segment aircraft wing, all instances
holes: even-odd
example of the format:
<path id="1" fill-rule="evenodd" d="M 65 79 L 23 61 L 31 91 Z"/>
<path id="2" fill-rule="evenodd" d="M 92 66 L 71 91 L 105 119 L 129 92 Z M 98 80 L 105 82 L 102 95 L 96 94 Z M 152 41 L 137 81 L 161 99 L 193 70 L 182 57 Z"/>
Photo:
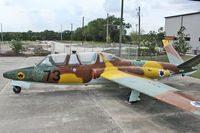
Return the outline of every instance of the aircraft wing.
<path id="1" fill-rule="evenodd" d="M 193 113 L 197 115 L 200 115 L 200 99 L 194 98 L 181 92 L 181 91 L 177 89 L 164 84 L 154 80 L 150 79 L 149 78 L 134 74 L 130 74 L 114 69 L 116 70 L 104 71 L 101 75 L 101 77 L 105 78 L 119 84 L 124 86 L 135 90 L 147 95 L 155 98 L 164 102 L 172 105 L 182 109 Z"/>

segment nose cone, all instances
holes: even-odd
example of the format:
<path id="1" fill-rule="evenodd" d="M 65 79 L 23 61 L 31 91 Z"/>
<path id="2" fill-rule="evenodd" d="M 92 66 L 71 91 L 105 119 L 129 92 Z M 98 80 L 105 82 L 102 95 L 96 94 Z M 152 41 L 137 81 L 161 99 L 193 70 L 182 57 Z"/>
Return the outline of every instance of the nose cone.
<path id="1" fill-rule="evenodd" d="M 4 78 L 8 78 L 8 74 L 9 76 L 8 72 L 4 72 L 3 75 Z"/>
<path id="2" fill-rule="evenodd" d="M 6 71 L 8 72 L 4 72 L 3 75 L 4 78 L 12 79 L 13 77 L 13 72 L 11 71 Z"/>
<path id="3" fill-rule="evenodd" d="M 3 77 L 6 78 L 15 80 L 19 80 L 30 81 L 32 80 L 32 75 L 34 68 L 32 67 L 29 67 L 25 68 L 17 69 L 9 71 L 3 73 Z"/>

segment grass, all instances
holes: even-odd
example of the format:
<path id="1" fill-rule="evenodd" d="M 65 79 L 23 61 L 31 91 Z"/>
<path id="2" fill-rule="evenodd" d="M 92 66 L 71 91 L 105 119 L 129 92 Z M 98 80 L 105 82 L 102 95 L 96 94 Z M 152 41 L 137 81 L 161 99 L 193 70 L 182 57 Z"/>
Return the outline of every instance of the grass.
<path id="1" fill-rule="evenodd" d="M 31 44 L 38 43 L 40 42 L 34 41 L 21 41 L 25 44 Z"/>
<path id="2" fill-rule="evenodd" d="M 198 70 L 197 72 L 190 75 L 188 75 L 192 77 L 199 78 L 200 80 L 200 64 L 197 66 Z"/>
<path id="3" fill-rule="evenodd" d="M 153 57 L 149 56 L 138 56 L 138 59 L 141 60 L 148 60 L 157 61 L 164 62 L 168 62 L 168 59 L 166 55 L 161 55 L 159 56 L 151 56 Z"/>
<path id="4" fill-rule="evenodd" d="M 10 41 L 0 41 L 0 44 L 10 44 Z"/>
<path id="5" fill-rule="evenodd" d="M 39 43 L 36 41 L 22 41 L 24 45 L 25 44 L 30 44 Z M 13 42 L 9 41 L 2 41 L 4 42 L 0 41 L 0 44 L 11 44 Z"/>

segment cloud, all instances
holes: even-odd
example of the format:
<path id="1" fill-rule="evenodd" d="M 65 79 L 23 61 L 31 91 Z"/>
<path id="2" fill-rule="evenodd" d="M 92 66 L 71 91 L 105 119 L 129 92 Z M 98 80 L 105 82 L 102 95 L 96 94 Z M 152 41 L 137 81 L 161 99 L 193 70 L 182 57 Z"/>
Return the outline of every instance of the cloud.
<path id="1" fill-rule="evenodd" d="M 82 23 L 82 16 L 85 16 L 85 25 L 90 21 L 99 18 L 105 18 L 107 12 L 111 15 L 115 15 L 116 17 L 120 17 L 121 5 L 121 0 L 74 0 L 76 1 L 68 0 L 36 0 L 32 1 L 24 0 L 0 0 L 0 19 L 1 17 L 0 23 L 4 23 L 3 24 L 4 31 L 25 31 L 31 30 L 33 31 L 52 30 L 59 31 L 61 23 L 64 30 L 69 29 L 72 22 L 74 24 L 74 28 L 81 27 Z M 158 0 L 124 0 L 124 15 L 125 21 L 132 24 L 134 30 L 137 23 L 138 23 L 136 7 L 141 6 L 141 27 L 147 32 L 151 30 L 157 30 L 160 26 L 164 26 L 164 17 L 174 15 L 191 12 L 198 11 L 200 8 L 200 3 L 186 0 L 166 0 L 162 1 Z"/>
<path id="2" fill-rule="evenodd" d="M 136 9 L 139 5 L 141 8 L 141 28 L 145 30 L 147 32 L 151 30 L 153 30 L 157 31 L 157 30 L 160 26 L 164 27 L 164 21 L 165 23 L 164 17 L 174 15 L 193 12 L 198 11 L 200 8 L 200 3 L 190 1 L 186 0 L 166 0 L 162 1 L 158 0 L 150 0 L 152 1 L 146 0 L 124 0 L 124 18 L 125 20 L 133 25 L 133 29 L 135 29 L 138 22 L 137 13 Z M 104 5 L 105 10 L 114 14 L 119 17 L 120 15 L 120 8 L 121 0 L 105 0 Z"/>

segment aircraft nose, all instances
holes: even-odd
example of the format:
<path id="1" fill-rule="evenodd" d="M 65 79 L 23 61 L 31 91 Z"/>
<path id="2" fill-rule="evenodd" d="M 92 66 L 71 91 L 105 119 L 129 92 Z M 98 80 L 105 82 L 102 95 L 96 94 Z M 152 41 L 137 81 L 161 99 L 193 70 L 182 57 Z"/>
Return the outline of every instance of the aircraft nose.
<path id="1" fill-rule="evenodd" d="M 3 75 L 4 78 L 13 79 L 15 74 L 13 71 L 6 71 L 8 72 L 4 72 Z"/>
<path id="2" fill-rule="evenodd" d="M 10 76 L 10 72 L 4 72 L 3 75 L 4 78 L 8 78 L 9 79 L 10 78 L 9 74 Z"/>
<path id="3" fill-rule="evenodd" d="M 4 72 L 3 75 L 4 78 L 8 78 L 8 72 Z"/>

